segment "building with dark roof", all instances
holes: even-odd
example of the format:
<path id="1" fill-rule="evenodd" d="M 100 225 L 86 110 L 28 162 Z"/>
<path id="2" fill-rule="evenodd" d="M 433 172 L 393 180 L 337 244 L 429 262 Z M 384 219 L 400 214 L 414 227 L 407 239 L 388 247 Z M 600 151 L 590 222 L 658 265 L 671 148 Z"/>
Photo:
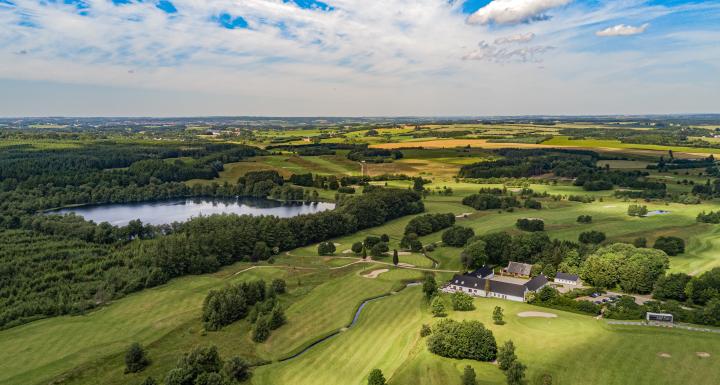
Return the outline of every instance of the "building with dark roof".
<path id="1" fill-rule="evenodd" d="M 561 272 L 557 272 L 554 282 L 562 284 L 574 285 L 578 285 L 580 283 L 579 276 L 574 274 L 570 274 Z"/>
<path id="2" fill-rule="evenodd" d="M 540 275 L 524 283 L 518 283 L 496 280 L 491 277 L 485 278 L 480 278 L 474 275 L 455 275 L 444 290 L 448 292 L 454 292 L 459 291 L 477 297 L 492 297 L 505 299 L 524 303 L 527 292 L 535 292 L 546 285 L 548 281 L 544 275 Z"/>
<path id="3" fill-rule="evenodd" d="M 494 273 L 493 269 L 489 266 L 485 265 L 480 268 L 477 269 L 469 274 L 470 275 L 475 276 L 479 278 L 490 278 L 494 277 Z"/>
<path id="4" fill-rule="evenodd" d="M 531 275 L 532 265 L 518 262 L 510 261 L 508 267 L 504 269 L 505 273 L 517 276 L 523 276 L 527 277 Z"/>

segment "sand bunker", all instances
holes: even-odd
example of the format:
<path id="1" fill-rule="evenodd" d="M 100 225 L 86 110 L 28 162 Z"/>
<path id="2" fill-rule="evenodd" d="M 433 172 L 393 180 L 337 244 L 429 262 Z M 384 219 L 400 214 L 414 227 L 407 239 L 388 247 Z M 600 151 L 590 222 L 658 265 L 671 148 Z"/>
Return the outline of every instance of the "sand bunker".
<path id="1" fill-rule="evenodd" d="M 396 266 L 410 268 L 414 267 L 416 266 L 411 264 L 405 263 L 398 263 L 398 265 Z"/>
<path id="2" fill-rule="evenodd" d="M 467 217 L 473 214 L 471 213 L 464 213 L 454 216 L 457 218 L 462 218 Z"/>
<path id="3" fill-rule="evenodd" d="M 413 254 L 411 252 L 403 251 L 399 251 L 398 254 L 400 256 L 404 256 Z"/>
<path id="4" fill-rule="evenodd" d="M 672 357 L 671 354 L 663 352 L 659 352 L 657 353 L 658 357 L 665 358 L 670 358 Z"/>
<path id="5" fill-rule="evenodd" d="M 701 358 L 709 358 L 711 356 L 710 353 L 704 352 L 696 352 L 696 355 Z"/>
<path id="6" fill-rule="evenodd" d="M 374 270 L 369 273 L 362 275 L 363 277 L 372 279 L 377 278 L 380 274 L 390 271 L 387 269 L 377 269 L 379 270 Z"/>
<path id="7" fill-rule="evenodd" d="M 541 312 L 533 311 L 526 311 L 528 312 L 524 312 L 518 313 L 518 316 L 524 318 L 532 317 L 543 318 L 556 318 L 557 316 L 556 314 L 552 313 Z"/>
<path id="8" fill-rule="evenodd" d="M 343 250 L 342 253 L 343 254 L 350 254 L 354 252 L 350 249 L 345 249 L 347 250 Z"/>

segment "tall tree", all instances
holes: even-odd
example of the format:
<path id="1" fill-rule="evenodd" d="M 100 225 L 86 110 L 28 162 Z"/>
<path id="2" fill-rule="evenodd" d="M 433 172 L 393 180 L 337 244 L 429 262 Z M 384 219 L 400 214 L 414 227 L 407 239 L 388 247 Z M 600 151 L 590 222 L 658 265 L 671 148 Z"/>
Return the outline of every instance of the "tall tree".
<path id="1" fill-rule="evenodd" d="M 399 262 L 399 258 L 397 249 L 394 249 L 393 252 L 393 263 L 396 267 L 397 266 Z"/>
<path id="2" fill-rule="evenodd" d="M 463 385 L 477 385 L 476 376 L 476 374 L 473 368 L 469 365 L 467 365 L 464 369 L 463 373 L 462 382 Z"/>
<path id="3" fill-rule="evenodd" d="M 368 377 L 368 385 L 384 385 L 386 384 L 386 380 L 381 370 L 379 369 L 373 369 L 370 373 Z"/>

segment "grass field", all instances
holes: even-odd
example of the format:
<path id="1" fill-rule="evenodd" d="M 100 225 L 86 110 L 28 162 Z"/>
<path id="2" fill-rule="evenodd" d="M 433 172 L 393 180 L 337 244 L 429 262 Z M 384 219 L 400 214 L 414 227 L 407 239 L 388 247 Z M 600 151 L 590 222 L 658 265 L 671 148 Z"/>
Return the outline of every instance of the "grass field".
<path id="1" fill-rule="evenodd" d="M 477 309 L 471 312 L 450 314 L 451 319 L 478 319 L 493 331 L 499 343 L 511 338 L 516 343 L 519 359 L 528 366 L 529 384 L 538 384 L 542 375 L 551 374 L 554 384 L 628 384 L 631 378 L 632 384 L 713 384 L 720 373 L 717 356 L 720 352 L 720 336 L 663 329 L 639 329 L 632 327 L 614 327 L 591 317 L 551 310 L 560 317 L 552 319 L 517 317 L 521 311 L 549 311 L 524 304 L 490 299 L 475 299 Z M 442 358 L 430 354 L 418 334 L 421 324 L 434 322 L 418 288 L 410 288 L 393 297 L 369 303 L 355 327 L 323 343 L 295 360 L 258 368 L 252 380 L 252 384 L 363 384 L 370 369 L 381 368 L 391 385 L 410 384 L 459 384 L 463 366 L 473 365 L 482 384 L 504 384 L 502 373 L 492 364 Z M 494 325 L 491 320 L 492 308 L 497 305 L 504 308 L 506 324 L 501 326 Z M 710 358 L 699 359 L 695 352 L 709 352 Z M 659 353 L 668 353 L 671 358 L 661 358 Z"/>

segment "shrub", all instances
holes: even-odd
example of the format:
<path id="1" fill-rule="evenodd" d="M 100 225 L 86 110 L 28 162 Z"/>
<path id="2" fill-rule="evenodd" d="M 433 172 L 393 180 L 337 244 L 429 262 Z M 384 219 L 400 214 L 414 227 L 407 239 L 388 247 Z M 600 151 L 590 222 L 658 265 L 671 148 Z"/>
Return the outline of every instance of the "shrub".
<path id="1" fill-rule="evenodd" d="M 427 340 L 427 345 L 430 352 L 444 357 L 462 359 L 472 359 L 480 361 L 492 361 L 496 358 L 497 352 L 497 345 L 492 332 L 484 327 L 484 325 L 478 321 L 464 321 L 460 322 L 448 319 L 439 322 L 433 329 L 432 333 Z"/>
<path id="2" fill-rule="evenodd" d="M 228 378 L 241 382 L 249 378 L 249 363 L 242 358 L 236 356 L 227 361 L 224 366 L 223 369 Z"/>
<path id="3" fill-rule="evenodd" d="M 463 385 L 477 385 L 476 376 L 476 374 L 474 370 L 471 366 L 467 365 L 464 369 L 463 373 L 462 382 Z"/>
<path id="4" fill-rule="evenodd" d="M 648 211 L 646 206 L 633 204 L 628 206 L 628 215 L 642 217 L 647 215 Z"/>
<path id="5" fill-rule="evenodd" d="M 130 345 L 125 355 L 126 373 L 136 373 L 141 371 L 150 363 L 143 348 L 140 344 L 136 342 Z"/>
<path id="6" fill-rule="evenodd" d="M 585 223 L 585 224 L 593 222 L 592 221 L 592 217 L 589 215 L 580 215 L 579 217 L 578 215 L 577 222 L 580 223 Z"/>
<path id="7" fill-rule="evenodd" d="M 425 324 L 424 323 L 421 327 L 420 334 L 421 337 L 425 337 L 431 334 L 431 328 L 429 325 Z"/>
<path id="8" fill-rule="evenodd" d="M 538 210 L 542 208 L 542 204 L 538 201 L 530 199 L 526 199 L 524 203 L 524 207 L 530 209 L 538 209 Z"/>
<path id="9" fill-rule="evenodd" d="M 260 343 L 266 341 L 270 334 L 270 326 L 269 328 L 270 321 L 269 317 L 264 316 L 258 318 L 255 323 L 255 325 L 253 329 L 252 336 L 253 341 Z"/>
<path id="10" fill-rule="evenodd" d="M 336 190 L 340 193 L 350 194 L 354 194 L 355 193 L 355 189 L 353 187 L 345 186 L 344 187 L 340 187 Z"/>
<path id="11" fill-rule="evenodd" d="M 474 236 L 474 231 L 470 228 L 455 225 L 446 230 L 442 235 L 442 240 L 444 244 L 449 246 L 460 247 L 464 246 L 469 239 Z"/>
<path id="12" fill-rule="evenodd" d="M 544 222 L 542 219 L 530 218 L 522 218 L 517 220 L 516 227 L 521 230 L 531 232 L 544 231 Z"/>
<path id="13" fill-rule="evenodd" d="M 362 242 L 356 242 L 352 245 L 351 249 L 355 254 L 359 254 L 362 252 L 363 248 L 364 247 Z"/>
<path id="14" fill-rule="evenodd" d="M 585 244 L 597 244 L 601 243 L 606 239 L 606 235 L 602 232 L 591 230 L 593 231 L 582 232 L 579 236 L 579 242 Z"/>
<path id="15" fill-rule="evenodd" d="M 433 300 L 431 304 L 432 314 L 436 317 L 444 317 L 447 315 L 445 307 L 442 300 L 439 296 L 436 296 Z"/>
<path id="16" fill-rule="evenodd" d="M 673 256 L 684 253 L 685 249 L 685 243 L 683 239 L 677 237 L 669 236 L 660 236 L 655 242 L 653 246 L 654 249 L 662 250 L 663 251 L 670 256 Z"/>
<path id="17" fill-rule="evenodd" d="M 389 247 L 387 243 L 383 242 L 380 242 L 376 244 L 371 248 L 371 255 L 374 257 L 380 257 L 384 256 L 385 253 L 389 251 Z"/>
<path id="18" fill-rule="evenodd" d="M 460 292 L 456 292 L 451 295 L 451 299 L 453 310 L 458 311 L 469 311 L 476 309 L 473 303 L 473 299 L 470 295 Z"/>
<path id="19" fill-rule="evenodd" d="M 380 369 L 373 369 L 370 373 L 368 377 L 368 385 L 385 385 L 386 381 L 382 372 Z"/>
<path id="20" fill-rule="evenodd" d="M 287 289 L 285 280 L 278 278 L 279 279 L 274 279 L 271 283 L 272 290 L 276 293 L 279 294 L 283 294 L 285 293 Z"/>
<path id="21" fill-rule="evenodd" d="M 318 254 L 322 256 L 328 255 L 332 255 L 336 250 L 336 248 L 333 242 L 321 242 L 318 246 Z"/>

